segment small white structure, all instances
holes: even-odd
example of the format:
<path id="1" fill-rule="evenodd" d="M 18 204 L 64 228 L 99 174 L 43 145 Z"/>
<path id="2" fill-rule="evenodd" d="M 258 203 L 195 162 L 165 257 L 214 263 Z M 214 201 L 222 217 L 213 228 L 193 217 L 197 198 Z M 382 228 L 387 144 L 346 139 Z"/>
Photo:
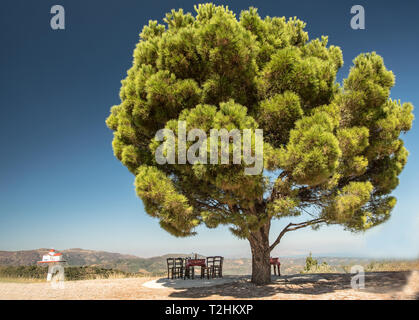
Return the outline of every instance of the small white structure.
<path id="1" fill-rule="evenodd" d="M 51 281 L 53 278 L 59 281 L 64 281 L 64 269 L 63 264 L 66 262 L 63 257 L 62 253 L 57 252 L 53 249 L 51 249 L 47 254 L 42 256 L 42 261 L 38 261 L 39 264 L 48 264 L 48 270 L 47 281 Z"/>

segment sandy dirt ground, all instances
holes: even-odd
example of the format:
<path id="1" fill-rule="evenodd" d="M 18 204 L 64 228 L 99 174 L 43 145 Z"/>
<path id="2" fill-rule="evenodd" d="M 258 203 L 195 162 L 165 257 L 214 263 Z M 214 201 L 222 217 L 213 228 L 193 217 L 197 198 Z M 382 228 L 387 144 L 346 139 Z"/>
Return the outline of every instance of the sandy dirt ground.
<path id="1" fill-rule="evenodd" d="M 161 288 L 150 288 L 143 285 L 158 280 L 158 278 L 136 278 L 74 281 L 66 281 L 63 288 L 54 288 L 48 283 L 13 283 L 4 282 L 0 283 L 0 299 L 4 300 L 11 299 L 95 299 L 204 299 L 258 299 L 281 300 L 310 300 L 315 299 L 330 300 L 348 300 L 419 299 L 419 271 L 411 272 L 382 272 L 366 273 L 365 278 L 365 289 L 355 290 L 351 288 L 351 274 L 321 274 L 284 276 L 275 278 L 272 284 L 263 286 L 256 286 L 250 283 L 249 279 L 242 277 L 233 282 L 207 287 L 176 288 L 169 286 Z M 193 281 L 203 281 L 197 279 Z"/>

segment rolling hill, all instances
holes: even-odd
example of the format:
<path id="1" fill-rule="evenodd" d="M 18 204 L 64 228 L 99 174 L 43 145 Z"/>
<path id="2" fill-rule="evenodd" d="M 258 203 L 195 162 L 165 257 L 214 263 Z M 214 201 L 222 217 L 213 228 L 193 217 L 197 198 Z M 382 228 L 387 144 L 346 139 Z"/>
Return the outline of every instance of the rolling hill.
<path id="1" fill-rule="evenodd" d="M 142 258 L 137 256 L 124 254 L 101 251 L 89 250 L 77 248 L 60 250 L 63 254 L 68 266 L 88 266 L 118 270 L 130 273 L 137 273 L 153 275 L 162 274 L 166 273 L 166 258 L 171 257 L 185 257 L 189 255 L 185 254 L 175 253 L 148 258 Z M 47 253 L 49 249 L 41 248 L 41 249 L 18 251 L 0 251 L 0 266 L 28 266 L 35 265 L 37 261 L 41 260 L 43 255 Z M 224 259 L 224 274 L 229 274 L 242 275 L 251 273 L 251 259 L 247 258 L 233 259 Z M 358 264 L 365 265 L 370 263 L 371 259 L 333 257 L 321 258 L 315 258 L 321 263 L 325 262 L 339 271 L 344 271 L 342 266 Z M 303 270 L 305 263 L 305 257 L 281 257 L 281 272 L 284 274 L 293 274 L 298 273 Z"/>

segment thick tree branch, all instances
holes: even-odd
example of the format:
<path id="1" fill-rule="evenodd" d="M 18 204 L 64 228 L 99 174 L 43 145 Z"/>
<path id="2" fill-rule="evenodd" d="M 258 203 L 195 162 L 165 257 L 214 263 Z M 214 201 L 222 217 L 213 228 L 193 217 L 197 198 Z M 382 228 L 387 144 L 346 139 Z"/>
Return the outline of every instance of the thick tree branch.
<path id="1" fill-rule="evenodd" d="M 279 243 L 281 239 L 285 234 L 287 231 L 288 233 L 288 228 L 291 227 L 292 223 L 289 224 L 282 230 L 273 244 L 271 245 L 269 250 L 272 251 Z"/>
<path id="2" fill-rule="evenodd" d="M 270 251 L 272 251 L 280 242 L 282 238 L 287 232 L 296 230 L 307 227 L 308 226 L 325 222 L 325 221 L 326 220 L 318 218 L 320 219 L 316 219 L 296 224 L 292 223 L 289 223 L 280 233 L 275 241 L 270 247 Z"/>

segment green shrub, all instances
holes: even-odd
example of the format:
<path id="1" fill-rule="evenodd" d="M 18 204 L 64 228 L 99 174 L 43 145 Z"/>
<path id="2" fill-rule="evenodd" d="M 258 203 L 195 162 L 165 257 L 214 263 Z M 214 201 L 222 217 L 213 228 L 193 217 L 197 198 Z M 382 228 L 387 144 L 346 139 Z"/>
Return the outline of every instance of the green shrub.
<path id="1" fill-rule="evenodd" d="M 302 273 L 332 273 L 337 271 L 331 266 L 325 262 L 319 264 L 317 259 L 312 258 L 312 253 L 310 252 L 309 256 L 307 256 L 306 260 L 306 264 L 304 268 L 301 272 Z"/>

